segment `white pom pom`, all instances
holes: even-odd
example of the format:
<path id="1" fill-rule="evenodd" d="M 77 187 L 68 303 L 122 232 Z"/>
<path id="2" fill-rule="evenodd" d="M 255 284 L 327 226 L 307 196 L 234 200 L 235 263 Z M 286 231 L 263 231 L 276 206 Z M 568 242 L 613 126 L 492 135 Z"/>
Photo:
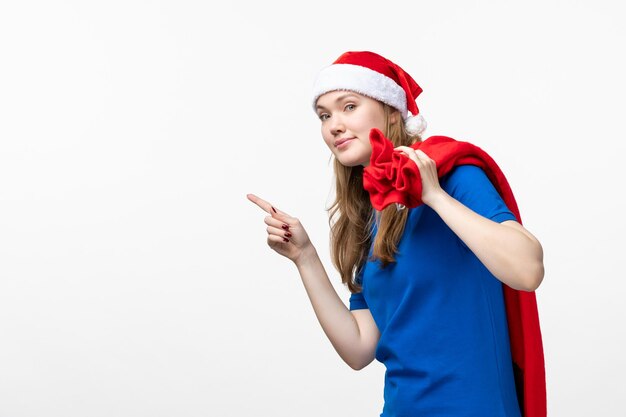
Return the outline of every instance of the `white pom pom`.
<path id="1" fill-rule="evenodd" d="M 409 113 L 409 116 L 405 120 L 405 126 L 408 133 L 412 135 L 420 134 L 426 129 L 427 125 L 425 120 L 420 113 L 416 116 L 414 116 Z"/>

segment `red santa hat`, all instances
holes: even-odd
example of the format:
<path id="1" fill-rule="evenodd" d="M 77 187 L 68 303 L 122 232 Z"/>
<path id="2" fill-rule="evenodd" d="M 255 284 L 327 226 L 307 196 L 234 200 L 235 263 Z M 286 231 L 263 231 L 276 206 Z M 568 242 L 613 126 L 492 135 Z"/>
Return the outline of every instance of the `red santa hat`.
<path id="1" fill-rule="evenodd" d="M 415 100 L 423 90 L 408 73 L 391 61 L 375 53 L 367 51 L 359 51 L 357 52 L 345 52 L 330 65 L 320 71 L 314 85 L 313 109 L 315 109 L 317 99 L 325 93 L 338 90 L 344 90 L 353 91 L 385 103 L 397 109 L 403 117 L 407 131 L 411 134 L 420 134 L 426 129 L 426 122 L 420 114 Z"/>

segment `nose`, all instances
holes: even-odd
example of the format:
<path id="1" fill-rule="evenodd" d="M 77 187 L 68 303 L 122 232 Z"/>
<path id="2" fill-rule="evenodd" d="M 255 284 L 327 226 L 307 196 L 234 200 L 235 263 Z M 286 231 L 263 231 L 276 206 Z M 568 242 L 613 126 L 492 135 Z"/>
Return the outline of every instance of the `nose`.
<path id="1" fill-rule="evenodd" d="M 336 136 L 344 132 L 345 132 L 345 126 L 341 116 L 337 115 L 334 116 L 330 118 L 331 122 L 330 130 L 333 135 Z"/>

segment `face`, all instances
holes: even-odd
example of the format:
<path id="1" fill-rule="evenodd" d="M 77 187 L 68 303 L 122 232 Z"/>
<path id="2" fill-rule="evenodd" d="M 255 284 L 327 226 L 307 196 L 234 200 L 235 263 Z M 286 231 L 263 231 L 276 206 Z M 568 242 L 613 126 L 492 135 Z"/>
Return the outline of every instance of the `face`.
<path id="1" fill-rule="evenodd" d="M 369 165 L 372 150 L 369 138 L 371 128 L 377 128 L 384 132 L 385 126 L 385 117 L 382 103 L 370 98 L 351 91 L 332 91 L 319 97 L 316 104 L 316 111 L 321 121 L 321 130 L 324 141 L 340 163 L 345 166 Z"/>

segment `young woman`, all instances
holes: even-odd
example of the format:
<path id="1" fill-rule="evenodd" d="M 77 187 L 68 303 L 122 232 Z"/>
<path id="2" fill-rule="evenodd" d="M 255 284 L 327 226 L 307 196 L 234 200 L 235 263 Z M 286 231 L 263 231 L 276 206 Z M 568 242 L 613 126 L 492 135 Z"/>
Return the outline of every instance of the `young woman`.
<path id="1" fill-rule="evenodd" d="M 269 247 L 295 263 L 320 324 L 341 358 L 356 371 L 377 359 L 386 366 L 383 416 L 545 416 L 545 383 L 542 372 L 543 359 L 538 324 L 512 347 L 535 354 L 535 369 L 526 370 L 513 361 L 507 314 L 517 314 L 523 329 L 528 327 L 528 311 L 515 310 L 520 305 L 537 314 L 534 293 L 544 276 L 542 247 L 536 238 L 520 224 L 518 215 L 503 200 L 502 184 L 493 184 L 495 164 L 464 163 L 450 164 L 450 159 L 459 160 L 457 151 L 442 151 L 435 138 L 420 139 L 425 125 L 414 100 L 422 91 L 413 78 L 392 62 L 372 52 L 347 52 L 320 73 L 315 84 L 314 107 L 320 120 L 322 137 L 334 156 L 336 198 L 330 209 L 332 261 L 351 292 L 348 309 L 332 286 L 315 249 L 300 221 L 251 193 L 247 198 L 265 210 Z M 379 199 L 384 175 L 397 175 L 420 182 L 408 188 L 421 190 L 418 204 L 400 204 L 415 198 L 398 187 Z M 393 145 L 393 164 L 381 165 L 377 146 L 387 140 Z M 444 175 L 436 163 L 423 149 L 430 149 L 449 165 Z M 529 373 L 535 373 L 532 386 L 523 386 Z M 412 169 L 416 176 L 406 174 Z"/>

